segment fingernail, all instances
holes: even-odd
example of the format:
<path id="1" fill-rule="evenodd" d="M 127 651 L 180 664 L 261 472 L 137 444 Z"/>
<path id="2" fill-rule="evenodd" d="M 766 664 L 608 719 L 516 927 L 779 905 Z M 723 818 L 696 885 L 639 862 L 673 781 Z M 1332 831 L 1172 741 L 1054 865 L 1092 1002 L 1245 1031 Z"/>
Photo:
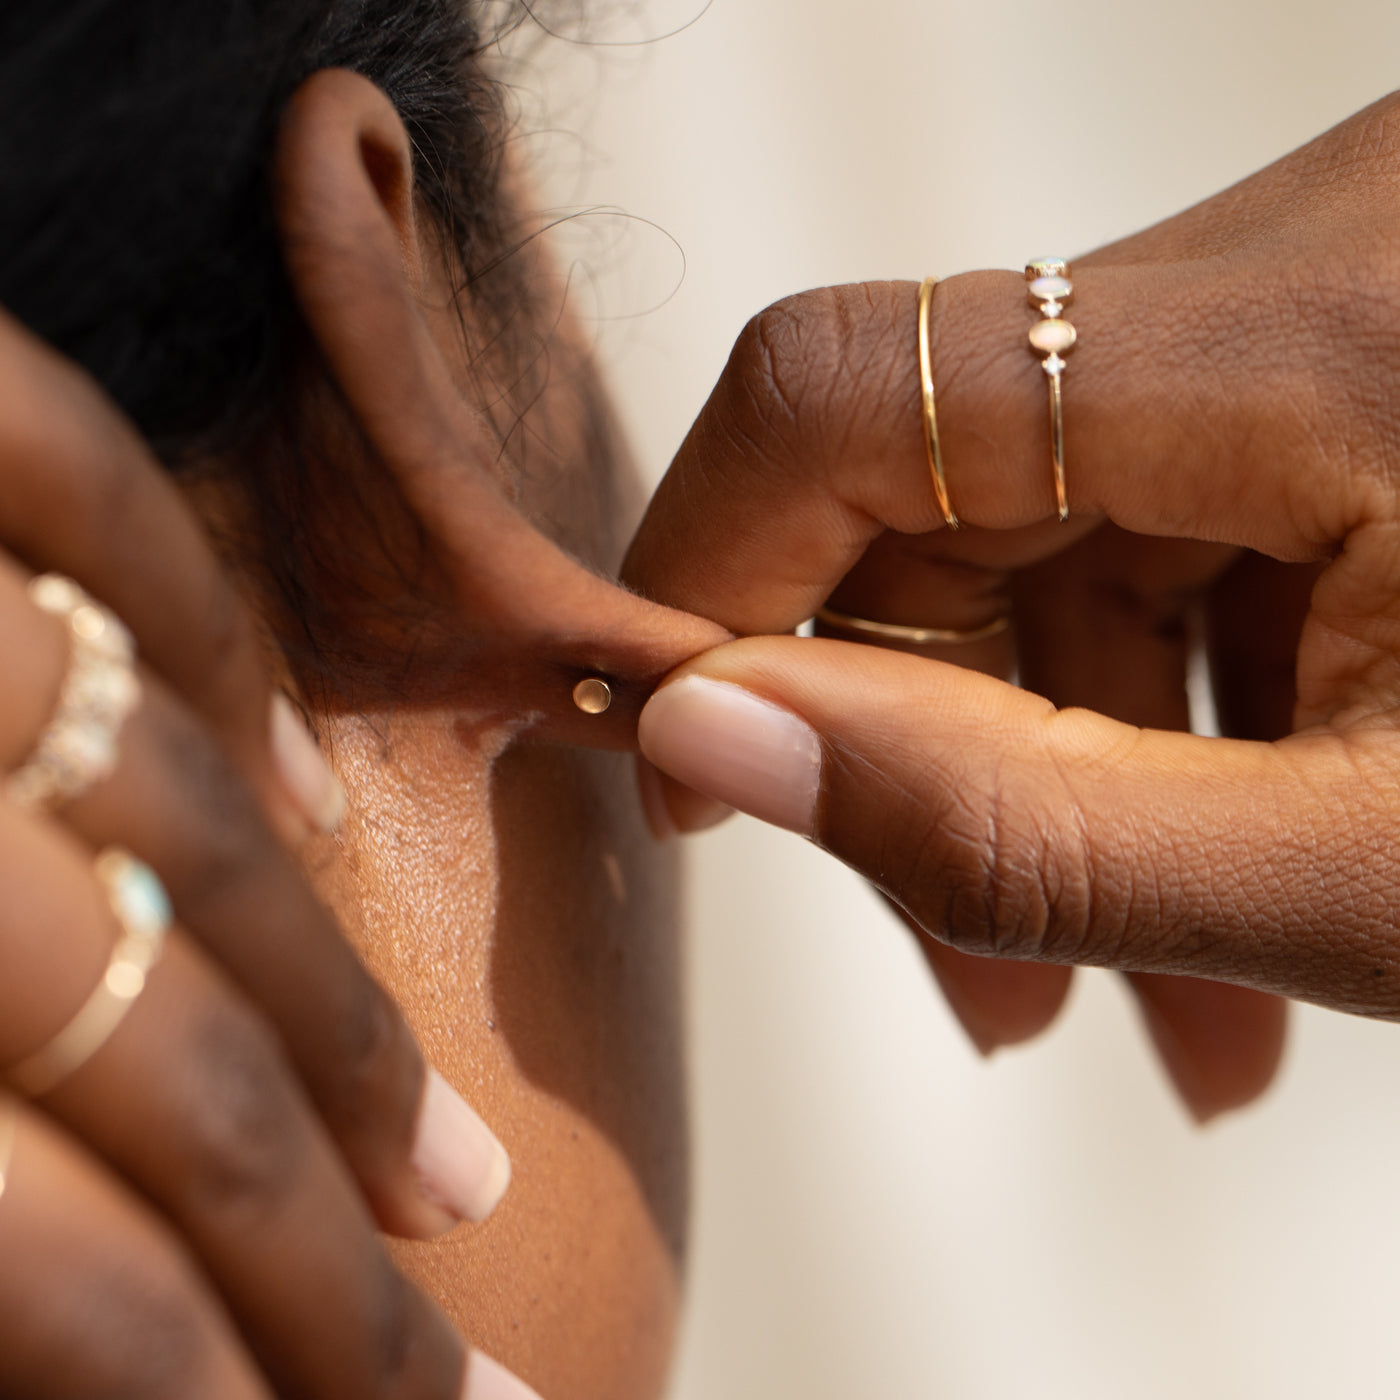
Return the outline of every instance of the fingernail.
<path id="1" fill-rule="evenodd" d="M 678 834 L 693 834 L 712 828 L 733 815 L 734 808 L 679 783 L 661 772 L 647 758 L 639 756 L 637 760 L 638 783 L 643 809 L 650 829 L 656 841 L 665 841 Z"/>
<path id="2" fill-rule="evenodd" d="M 466 1378 L 462 1392 L 462 1400 L 542 1400 L 537 1392 L 487 1355 L 479 1351 L 474 1351 L 469 1355 Z"/>
<path id="3" fill-rule="evenodd" d="M 429 1201 L 458 1220 L 483 1221 L 492 1213 L 510 1184 L 511 1166 L 506 1151 L 480 1117 L 436 1071 L 429 1068 L 419 1115 L 412 1158 L 422 1191 Z"/>
<path id="4" fill-rule="evenodd" d="M 674 779 L 718 801 L 805 836 L 812 835 L 821 771 L 821 744 L 815 731 L 796 715 L 735 685 L 690 675 L 657 691 L 643 709 L 639 723 L 639 742 L 646 757 Z"/>
<path id="5" fill-rule="evenodd" d="M 270 726 L 271 747 L 277 770 L 289 794 L 306 819 L 323 832 L 330 833 L 337 829 L 344 815 L 346 804 L 344 789 L 330 768 L 311 734 L 286 696 L 278 692 L 272 696 Z"/>

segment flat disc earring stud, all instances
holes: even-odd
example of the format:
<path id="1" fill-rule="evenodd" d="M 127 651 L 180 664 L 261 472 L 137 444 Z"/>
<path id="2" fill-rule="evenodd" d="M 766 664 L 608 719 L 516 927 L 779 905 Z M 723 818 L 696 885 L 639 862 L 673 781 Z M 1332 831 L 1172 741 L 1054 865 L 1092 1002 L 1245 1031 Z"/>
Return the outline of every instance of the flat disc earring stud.
<path id="1" fill-rule="evenodd" d="M 597 677 L 588 677 L 578 682 L 572 693 L 573 702 L 581 712 L 591 715 L 600 715 L 608 710 L 612 702 L 612 692 L 607 682 Z"/>

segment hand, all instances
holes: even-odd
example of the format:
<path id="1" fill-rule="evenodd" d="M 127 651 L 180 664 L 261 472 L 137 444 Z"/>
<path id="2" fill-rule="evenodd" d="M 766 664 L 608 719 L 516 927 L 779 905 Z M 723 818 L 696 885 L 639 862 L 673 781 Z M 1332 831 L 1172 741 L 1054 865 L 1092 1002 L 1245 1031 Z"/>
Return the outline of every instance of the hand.
<path id="1" fill-rule="evenodd" d="M 1392 97 L 1228 192 L 1156 228 L 1073 263 L 1078 337 L 1064 380 L 1070 523 L 1055 524 L 1045 383 L 1025 336 L 1034 319 L 1019 272 L 949 278 L 936 292 L 934 374 L 948 488 L 966 530 L 942 530 L 920 433 L 914 285 L 869 285 L 809 293 L 776 305 L 752 322 L 650 508 L 624 571 L 643 595 L 712 618 L 745 638 L 690 661 L 651 699 L 640 726 L 642 752 L 676 780 L 808 836 L 872 879 L 937 946 L 932 958 L 964 1019 L 982 1043 L 1020 1038 L 1048 1020 L 1065 992 L 1065 972 L 1027 964 L 1095 964 L 1129 970 L 1178 1086 L 1202 1116 L 1257 1094 L 1279 1059 L 1283 993 L 1370 1016 L 1400 1015 L 1399 865 L 1391 839 L 1400 765 L 1400 504 L 1395 463 L 1400 442 L 1400 102 Z M 842 611 L 890 622 L 971 630 L 1009 613 L 1015 634 L 919 656 L 846 642 L 781 637 L 828 601 Z M 1224 740 L 1184 736 L 1187 620 L 1199 616 L 1210 640 Z M 1016 663 L 1026 690 L 999 680 Z"/>
<path id="2" fill-rule="evenodd" d="M 335 816 L 336 784 L 284 699 L 274 701 L 255 628 L 170 480 L 93 385 L 7 319 L 0 319 L 0 629 L 5 661 L 0 687 L 0 774 L 22 768 L 54 713 L 73 650 L 65 623 L 35 607 L 25 586 L 32 570 L 62 570 L 123 619 L 136 638 L 142 701 L 121 727 L 116 770 L 49 815 L 0 802 L 0 1066 L 23 1064 L 58 1035 L 102 979 L 119 929 L 93 868 L 98 851 L 121 846 L 154 869 L 170 894 L 177 927 L 131 1010 L 86 1061 L 28 1102 L 0 1093 L 0 1391 L 30 1395 L 425 1397 L 463 1395 L 464 1348 L 435 1306 L 396 1273 L 374 1227 L 424 1237 L 490 1211 L 509 1177 L 505 1154 L 473 1112 L 425 1066 L 402 1017 L 353 957 L 333 919 L 308 890 L 285 846 Z"/>

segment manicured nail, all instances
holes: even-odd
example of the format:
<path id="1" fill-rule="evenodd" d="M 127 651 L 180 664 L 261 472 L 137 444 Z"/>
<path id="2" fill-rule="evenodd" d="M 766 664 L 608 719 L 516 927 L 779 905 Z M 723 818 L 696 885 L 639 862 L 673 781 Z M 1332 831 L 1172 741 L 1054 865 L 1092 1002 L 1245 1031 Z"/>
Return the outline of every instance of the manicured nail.
<path id="1" fill-rule="evenodd" d="M 315 740 L 286 696 L 278 692 L 272 696 L 270 726 L 271 746 L 275 764 L 284 785 L 297 807 L 316 828 L 327 833 L 337 829 L 345 813 L 346 799 L 344 789 L 328 765 Z"/>
<path id="2" fill-rule="evenodd" d="M 430 1202 L 457 1220 L 483 1221 L 490 1215 L 506 1191 L 511 1177 L 510 1160 L 504 1148 L 479 1116 L 436 1071 L 429 1068 L 419 1114 L 412 1160 L 422 1191 Z"/>
<path id="3" fill-rule="evenodd" d="M 473 1351 L 469 1356 L 466 1377 L 462 1393 L 462 1400 L 542 1400 L 538 1393 L 501 1365 L 480 1351 Z"/>
<path id="4" fill-rule="evenodd" d="M 688 676 L 657 691 L 644 707 L 639 724 L 639 742 L 646 757 L 677 781 L 716 800 L 769 822 L 809 837 L 813 831 L 821 768 L 821 744 L 815 731 L 798 716 L 735 685 L 698 676 Z"/>

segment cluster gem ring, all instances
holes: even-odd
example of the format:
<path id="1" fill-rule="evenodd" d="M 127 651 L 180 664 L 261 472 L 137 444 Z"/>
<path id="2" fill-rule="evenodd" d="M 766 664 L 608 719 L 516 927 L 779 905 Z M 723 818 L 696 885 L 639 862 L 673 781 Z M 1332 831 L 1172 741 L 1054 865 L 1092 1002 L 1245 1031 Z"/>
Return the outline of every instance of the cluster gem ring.
<path id="1" fill-rule="evenodd" d="M 54 713 L 27 760 L 4 781 L 8 799 L 22 809 L 44 811 L 59 806 L 111 775 L 118 763 L 118 733 L 141 697 L 140 684 L 135 671 L 135 647 L 130 633 L 115 615 L 92 599 L 76 582 L 62 575 L 49 573 L 32 578 L 27 588 L 32 602 L 43 611 L 66 620 L 70 638 L 70 658 Z"/>

